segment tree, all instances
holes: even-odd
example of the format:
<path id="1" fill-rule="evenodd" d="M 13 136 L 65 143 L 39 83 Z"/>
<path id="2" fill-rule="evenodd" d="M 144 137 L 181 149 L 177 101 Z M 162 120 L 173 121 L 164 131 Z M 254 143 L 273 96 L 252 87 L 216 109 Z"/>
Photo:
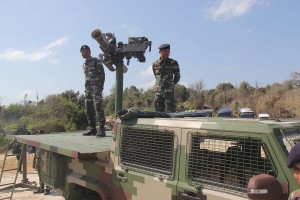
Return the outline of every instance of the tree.
<path id="1" fill-rule="evenodd" d="M 237 91 L 237 101 L 239 102 L 239 106 L 242 107 L 251 107 L 255 106 L 253 104 L 252 97 L 252 93 L 254 89 L 248 82 L 244 81 L 240 84 L 240 85 Z"/>
<path id="2" fill-rule="evenodd" d="M 19 104 L 13 103 L 15 104 L 11 104 L 5 108 L 3 116 L 4 118 L 4 120 L 9 121 L 17 121 L 21 116 L 22 118 L 24 108 L 23 107 L 21 104 Z"/>
<path id="3" fill-rule="evenodd" d="M 204 92 L 204 83 L 202 80 L 197 82 L 191 86 L 190 95 L 191 99 L 190 97 L 192 103 L 193 109 L 199 110 L 204 108 L 205 99 Z"/>
<path id="4" fill-rule="evenodd" d="M 292 82 L 292 86 L 295 88 L 300 88 L 300 72 L 292 72 L 290 76 L 292 78 L 290 78 Z"/>
<path id="5" fill-rule="evenodd" d="M 187 89 L 184 85 L 178 84 L 176 84 L 174 90 L 174 95 L 177 102 L 185 102 L 189 97 L 189 95 Z"/>
<path id="6" fill-rule="evenodd" d="M 85 99 L 84 95 L 80 95 L 79 91 L 75 92 L 74 90 L 66 90 L 66 91 L 60 94 L 63 97 L 71 101 L 77 105 L 80 109 L 84 109 L 85 108 L 85 104 L 84 103 Z"/>
<path id="7" fill-rule="evenodd" d="M 232 102 L 233 100 L 236 96 L 236 91 L 234 87 L 231 83 L 222 83 L 218 84 L 215 90 L 215 107 L 218 108 L 222 107 L 222 105 L 226 105 Z"/>

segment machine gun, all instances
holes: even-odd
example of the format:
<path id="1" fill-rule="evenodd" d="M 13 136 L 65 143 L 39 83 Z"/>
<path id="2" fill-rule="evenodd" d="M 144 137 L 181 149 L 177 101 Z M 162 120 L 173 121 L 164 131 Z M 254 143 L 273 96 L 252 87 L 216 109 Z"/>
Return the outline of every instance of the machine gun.
<path id="1" fill-rule="evenodd" d="M 124 44 L 123 42 L 116 42 L 116 38 L 113 33 L 102 33 L 100 29 L 96 29 L 91 33 L 91 37 L 97 41 L 100 46 L 99 46 L 103 53 L 99 55 L 99 58 L 106 67 L 111 71 L 116 71 L 116 87 L 115 110 L 115 114 L 117 111 L 122 109 L 123 83 L 123 73 L 126 73 L 128 70 L 123 61 L 125 57 L 127 60 L 127 66 L 131 58 L 136 58 L 140 62 L 146 62 L 145 53 L 146 50 L 149 46 L 149 53 L 151 50 L 151 46 L 152 42 L 147 39 L 149 38 L 143 37 L 128 37 L 128 44 Z"/>
<path id="2" fill-rule="evenodd" d="M 139 62 L 145 62 L 146 60 L 144 53 L 149 46 L 149 53 L 151 50 L 151 46 L 152 42 L 147 40 L 149 39 L 145 37 L 128 37 L 128 44 L 123 44 L 125 43 L 120 42 L 116 45 L 116 39 L 113 33 L 102 33 L 98 28 L 91 33 L 92 38 L 96 40 L 100 46 L 99 46 L 103 53 L 99 55 L 99 57 L 105 66 L 111 71 L 115 71 L 118 63 L 126 57 L 128 66 L 131 58 L 137 58 Z M 123 63 L 123 72 L 126 73 L 128 69 Z M 116 67 L 112 66 L 115 65 Z"/>

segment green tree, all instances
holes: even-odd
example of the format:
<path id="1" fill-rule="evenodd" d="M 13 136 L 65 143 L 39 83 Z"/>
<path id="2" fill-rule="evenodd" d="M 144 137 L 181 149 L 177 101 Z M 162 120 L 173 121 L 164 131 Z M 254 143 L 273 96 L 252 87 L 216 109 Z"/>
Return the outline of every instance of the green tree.
<path id="1" fill-rule="evenodd" d="M 204 108 L 205 99 L 204 92 L 204 82 L 201 80 L 192 85 L 189 91 L 190 96 L 190 100 L 192 108 L 193 109 L 200 110 Z"/>
<path id="2" fill-rule="evenodd" d="M 6 107 L 3 114 L 3 118 L 7 121 L 16 121 L 23 116 L 24 105 L 23 107 L 21 104 L 13 103 Z"/>

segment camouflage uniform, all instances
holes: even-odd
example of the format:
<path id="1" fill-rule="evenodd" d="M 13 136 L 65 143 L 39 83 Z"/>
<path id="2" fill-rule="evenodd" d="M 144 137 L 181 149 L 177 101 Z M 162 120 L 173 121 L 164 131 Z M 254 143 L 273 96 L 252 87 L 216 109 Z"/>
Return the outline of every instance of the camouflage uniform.
<path id="1" fill-rule="evenodd" d="M 180 71 L 179 66 L 177 61 L 170 58 L 165 59 L 167 60 L 163 60 L 159 59 L 154 62 L 152 66 L 153 72 L 155 76 L 156 80 L 155 87 L 154 85 L 155 99 L 155 110 L 158 111 L 164 112 L 165 110 L 165 103 L 166 105 L 166 112 L 175 112 L 176 110 L 175 100 L 174 95 L 174 86 L 179 82 L 180 78 Z"/>
<path id="2" fill-rule="evenodd" d="M 300 200 L 300 189 L 298 190 L 296 190 L 291 193 L 289 197 L 289 200 Z"/>
<path id="3" fill-rule="evenodd" d="M 102 93 L 104 85 L 105 78 L 105 74 L 103 66 L 100 60 L 96 59 L 98 58 L 88 58 L 83 65 L 83 68 L 85 76 L 85 103 L 87 114 L 88 122 L 91 128 L 95 128 L 96 126 L 96 115 L 98 118 L 100 127 L 104 127 L 105 123 L 105 119 L 103 105 L 103 98 Z"/>
<path id="4" fill-rule="evenodd" d="M 43 191 L 46 195 L 50 193 L 50 189 L 52 188 L 48 187 L 47 185 L 45 189 L 45 185 L 44 182 L 41 177 L 42 170 L 41 172 L 42 168 L 41 167 L 42 157 L 40 149 L 38 148 L 35 153 L 35 160 L 36 158 L 35 166 L 34 166 L 37 171 L 39 178 L 39 185 L 40 185 L 38 190 L 33 192 L 36 193 L 43 193 Z"/>

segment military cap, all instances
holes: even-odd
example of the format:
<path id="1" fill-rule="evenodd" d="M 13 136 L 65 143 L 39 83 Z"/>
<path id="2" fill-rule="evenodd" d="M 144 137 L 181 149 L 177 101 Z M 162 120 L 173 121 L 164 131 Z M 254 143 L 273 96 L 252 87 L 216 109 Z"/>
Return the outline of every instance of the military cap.
<path id="1" fill-rule="evenodd" d="M 160 50 L 165 49 L 170 49 L 170 44 L 163 44 L 161 45 L 160 45 L 158 49 Z"/>
<path id="2" fill-rule="evenodd" d="M 300 142 L 299 142 L 293 146 L 288 157 L 287 162 L 287 166 L 290 168 L 295 167 L 293 166 L 299 162 L 300 164 Z"/>
<path id="3" fill-rule="evenodd" d="M 82 45 L 80 49 L 80 53 L 82 50 L 90 50 L 89 46 L 87 45 Z"/>

